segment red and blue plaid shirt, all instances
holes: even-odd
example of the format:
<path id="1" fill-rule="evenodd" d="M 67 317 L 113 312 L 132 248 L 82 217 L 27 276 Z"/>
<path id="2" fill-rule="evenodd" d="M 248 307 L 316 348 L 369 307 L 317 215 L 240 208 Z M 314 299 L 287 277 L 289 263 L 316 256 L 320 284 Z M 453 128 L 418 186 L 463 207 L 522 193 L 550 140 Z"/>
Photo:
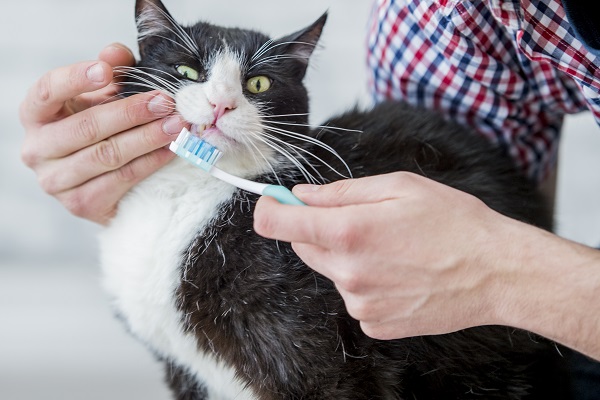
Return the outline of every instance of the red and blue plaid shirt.
<path id="1" fill-rule="evenodd" d="M 411 103 L 443 112 L 448 118 L 473 128 L 503 147 L 527 176 L 540 182 L 555 166 L 563 115 L 590 109 L 600 124 L 600 57 L 584 46 L 577 32 L 569 25 L 561 0 L 376 0 L 371 20 L 368 60 L 371 73 L 370 86 L 376 101 L 392 98 L 405 100 Z"/>

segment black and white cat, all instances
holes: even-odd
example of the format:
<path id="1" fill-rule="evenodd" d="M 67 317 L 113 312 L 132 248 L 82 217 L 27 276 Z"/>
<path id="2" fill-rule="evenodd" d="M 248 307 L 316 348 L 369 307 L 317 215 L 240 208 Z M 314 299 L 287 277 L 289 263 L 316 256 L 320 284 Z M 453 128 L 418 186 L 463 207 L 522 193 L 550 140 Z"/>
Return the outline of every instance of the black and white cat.
<path id="1" fill-rule="evenodd" d="M 256 197 L 220 181 L 178 158 L 138 185 L 120 202 L 118 214 L 101 236 L 101 253 L 106 286 L 117 312 L 131 332 L 165 362 L 168 381 L 176 399 L 534 399 L 559 398 L 564 380 L 557 365 L 558 353 L 552 345 L 525 332 L 504 327 L 479 327 L 447 335 L 380 341 L 367 337 L 345 310 L 343 302 L 332 283 L 305 266 L 287 244 L 261 238 L 252 229 L 252 215 Z M 202 22 L 186 28 L 176 23 L 159 0 L 137 0 L 136 9 L 141 59 L 136 68 L 122 71 L 128 78 L 123 94 L 159 88 L 175 98 L 177 111 L 208 141 L 224 151 L 219 167 L 238 176 L 290 186 L 303 182 L 329 182 L 351 175 L 355 177 L 404 170 L 424 175 L 473 194 L 501 213 L 550 229 L 552 220 L 534 186 L 514 172 L 511 162 L 485 140 L 429 112 L 400 103 L 384 103 L 367 112 L 355 110 L 331 120 L 315 130 L 308 127 L 308 96 L 302 82 L 310 56 L 326 22 L 326 14 L 307 28 L 277 40 L 250 30 L 223 28 Z"/>

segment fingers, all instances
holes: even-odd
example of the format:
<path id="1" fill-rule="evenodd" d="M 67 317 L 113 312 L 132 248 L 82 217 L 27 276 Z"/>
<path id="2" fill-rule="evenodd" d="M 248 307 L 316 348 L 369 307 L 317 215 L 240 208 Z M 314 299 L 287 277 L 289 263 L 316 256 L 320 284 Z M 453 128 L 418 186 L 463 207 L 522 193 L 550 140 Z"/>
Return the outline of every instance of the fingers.
<path id="1" fill-rule="evenodd" d="M 45 160 L 61 158 L 81 149 L 98 143 L 115 134 L 147 123 L 170 114 L 173 108 L 173 103 L 171 99 L 157 92 L 151 92 L 137 95 L 80 112 L 62 120 L 45 125 L 39 134 L 32 137 L 26 137 L 23 159 L 27 165 L 33 166 Z"/>
<path id="2" fill-rule="evenodd" d="M 87 147 L 65 158 L 51 160 L 39 175 L 40 184 L 47 193 L 54 195 L 78 186 L 97 176 L 120 168 L 135 159 L 143 155 L 166 145 L 174 138 L 164 133 L 165 129 L 173 134 L 179 133 L 186 124 L 179 116 L 174 116 L 164 121 L 158 121 L 135 128 L 110 137 L 92 146 Z"/>
<path id="3" fill-rule="evenodd" d="M 399 197 L 425 178 L 419 176 L 408 172 L 397 172 L 395 173 L 387 174 L 355 179 L 342 180 L 325 185 L 298 185 L 292 189 L 294 194 L 308 204 L 313 206 L 328 207 L 349 205 L 379 202 Z"/>
<path id="4" fill-rule="evenodd" d="M 122 44 L 118 43 L 113 43 L 102 50 L 99 54 L 99 59 L 109 64 L 113 67 L 120 66 L 132 66 L 135 62 L 135 58 L 131 50 Z"/>
<path id="5" fill-rule="evenodd" d="M 54 120 L 65 104 L 69 102 L 74 112 L 90 107 L 112 96 L 115 92 L 114 87 L 99 96 L 91 93 L 107 87 L 113 78 L 113 67 L 123 65 L 132 65 L 135 61 L 134 56 L 128 48 L 119 44 L 113 44 L 102 50 L 99 56 L 99 61 L 89 61 L 55 69 L 47 73 L 32 86 L 21 106 L 20 113 L 22 123 L 26 128 L 36 124 L 45 123 Z"/>
<path id="6" fill-rule="evenodd" d="M 66 101 L 83 93 L 91 92 L 107 86 L 113 77 L 112 68 L 108 63 L 92 61 L 59 68 L 47 73 L 32 86 L 21 106 L 20 113 L 22 123 L 26 128 L 54 120 L 63 107 Z"/>
<path id="7" fill-rule="evenodd" d="M 329 228 L 331 224 L 335 224 L 333 214 L 337 214 L 336 210 L 326 210 L 315 207 L 303 207 L 284 205 L 279 203 L 274 199 L 267 196 L 262 196 L 257 203 L 254 215 L 254 228 L 257 233 L 265 237 L 290 242 L 317 244 L 327 247 L 324 241 L 328 236 L 325 231 L 329 232 Z"/>
<path id="8" fill-rule="evenodd" d="M 113 214 L 121 197 L 138 182 L 157 170 L 175 156 L 163 147 L 173 139 L 171 135 L 178 133 L 185 124 L 177 115 L 160 121 L 174 111 L 174 103 L 172 99 L 157 92 L 144 93 L 124 99 L 119 98 L 116 83 L 121 77 L 113 74 L 113 67 L 134 64 L 135 60 L 131 52 L 123 45 L 115 44 L 102 49 L 98 61 L 84 62 L 56 69 L 43 76 L 30 90 L 20 109 L 21 120 L 27 132 L 22 149 L 22 160 L 35 171 L 43 188 L 55 197 L 75 215 L 100 223 L 106 223 Z"/>
<path id="9" fill-rule="evenodd" d="M 107 224 L 117 211 L 117 205 L 120 200 L 133 186 L 153 173 L 173 159 L 175 155 L 167 149 L 161 148 L 138 158 L 118 169 L 97 177 L 73 189 L 63 192 L 55 197 L 74 215 L 102 224 Z"/>
<path id="10" fill-rule="evenodd" d="M 363 238 L 369 234 L 372 230 L 377 228 L 377 223 L 373 222 L 374 211 L 371 207 L 350 205 L 341 207 L 303 207 L 284 205 L 269 197 L 264 196 L 258 200 L 254 215 L 254 228 L 257 233 L 265 237 L 295 243 L 313 244 L 326 249 L 349 253 L 363 246 Z"/>
<path id="11" fill-rule="evenodd" d="M 115 83 L 120 82 L 122 78 L 118 71 L 113 71 L 113 79 L 110 84 L 96 91 L 88 93 L 84 93 L 67 101 L 66 105 L 72 114 L 79 112 L 91 107 L 107 102 L 113 101 L 121 98 L 118 96 L 119 86 Z M 125 46 L 121 44 L 115 43 L 104 48 L 99 55 L 99 60 L 106 62 L 113 68 L 123 66 L 131 66 L 135 64 L 135 59 L 131 51 Z"/>

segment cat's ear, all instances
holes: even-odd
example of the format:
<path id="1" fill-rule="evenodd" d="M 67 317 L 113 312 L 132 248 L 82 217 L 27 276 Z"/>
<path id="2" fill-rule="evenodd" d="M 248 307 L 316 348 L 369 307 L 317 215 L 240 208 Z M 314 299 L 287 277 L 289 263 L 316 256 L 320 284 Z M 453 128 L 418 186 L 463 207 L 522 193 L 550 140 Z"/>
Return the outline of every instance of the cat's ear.
<path id="1" fill-rule="evenodd" d="M 135 18 L 138 31 L 138 42 L 140 46 L 140 51 L 143 52 L 143 45 L 146 39 L 159 35 L 163 35 L 173 28 L 175 22 L 171 15 L 160 0 L 136 0 L 135 11 Z"/>
<path id="2" fill-rule="evenodd" d="M 286 54 L 298 61 L 301 67 L 302 76 L 304 76 L 310 58 L 313 52 L 316 47 L 322 33 L 325 24 L 327 20 L 327 11 L 317 20 L 311 25 L 306 28 L 277 40 L 277 42 L 284 46 Z"/>

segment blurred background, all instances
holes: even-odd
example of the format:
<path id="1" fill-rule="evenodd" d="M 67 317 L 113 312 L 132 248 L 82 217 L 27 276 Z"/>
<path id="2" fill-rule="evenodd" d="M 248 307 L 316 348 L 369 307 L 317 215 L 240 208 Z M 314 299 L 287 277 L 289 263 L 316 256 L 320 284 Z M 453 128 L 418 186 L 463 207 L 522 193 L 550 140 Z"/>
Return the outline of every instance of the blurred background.
<path id="1" fill-rule="evenodd" d="M 53 198 L 44 194 L 38 186 L 34 174 L 21 164 L 19 155 L 23 132 L 18 120 L 18 106 L 30 86 L 45 72 L 56 67 L 94 58 L 103 46 L 118 41 L 135 49 L 136 35 L 133 13 L 134 0 L 29 0 L 4 4 L 0 13 L 0 224 L 0 400 L 139 399 L 168 399 L 168 393 L 162 382 L 162 370 L 144 347 L 129 336 L 112 314 L 100 287 L 96 242 L 97 226 L 69 215 Z M 311 95 L 312 122 L 317 123 L 358 103 L 367 104 L 365 57 L 366 23 L 370 9 L 370 0 L 313 0 L 291 1 L 269 0 L 231 0 L 224 2 L 201 0 L 164 0 L 176 20 L 189 24 L 201 19 L 217 24 L 259 29 L 273 36 L 284 35 L 308 25 L 328 9 L 330 17 L 321 42 L 323 48 L 317 51 L 306 79 Z M 600 244 L 600 132 L 589 113 L 567 118 L 561 150 L 556 215 L 558 234 L 595 247 Z"/>

